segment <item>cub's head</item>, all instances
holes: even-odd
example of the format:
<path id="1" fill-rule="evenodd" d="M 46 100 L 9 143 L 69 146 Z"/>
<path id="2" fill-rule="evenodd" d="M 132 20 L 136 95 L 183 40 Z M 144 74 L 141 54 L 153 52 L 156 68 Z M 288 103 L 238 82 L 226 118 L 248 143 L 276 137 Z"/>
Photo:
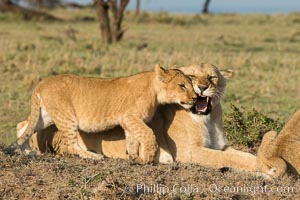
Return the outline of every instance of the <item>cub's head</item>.
<path id="1" fill-rule="evenodd" d="M 163 68 L 158 65 L 155 66 L 156 81 L 159 81 L 154 84 L 156 88 L 159 103 L 165 103 L 169 104 L 172 103 L 176 103 L 180 105 L 186 109 L 191 109 L 194 104 L 197 98 L 197 96 L 195 92 L 194 91 L 192 83 L 190 78 L 187 76 L 181 71 L 177 69 L 171 69 L 167 70 Z"/>
<path id="2" fill-rule="evenodd" d="M 210 64 L 203 64 L 198 65 L 192 65 L 185 67 L 179 68 L 183 73 L 191 77 L 194 89 L 197 94 L 197 101 L 191 109 L 193 113 L 201 115 L 207 115 L 213 110 L 215 106 L 219 104 L 220 100 L 223 95 L 225 89 L 226 83 L 226 78 L 230 78 L 233 73 L 229 70 L 218 70 L 218 68 Z"/>

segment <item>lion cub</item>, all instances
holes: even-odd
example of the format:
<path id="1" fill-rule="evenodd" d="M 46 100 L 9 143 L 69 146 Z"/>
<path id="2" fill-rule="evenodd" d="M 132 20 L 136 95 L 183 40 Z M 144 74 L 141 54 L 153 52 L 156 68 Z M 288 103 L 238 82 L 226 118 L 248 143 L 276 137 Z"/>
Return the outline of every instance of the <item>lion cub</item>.
<path id="1" fill-rule="evenodd" d="M 298 110 L 291 118 L 284 127 L 279 134 L 274 131 L 267 132 L 264 136 L 260 147 L 259 148 L 257 156 L 258 167 L 260 171 L 269 175 L 272 177 L 278 177 L 282 175 L 287 171 L 287 163 L 290 170 L 294 173 L 300 175 L 300 110 Z"/>
<path id="2" fill-rule="evenodd" d="M 154 72 L 146 72 L 127 77 L 109 79 L 86 77 L 82 77 L 74 75 L 61 75 L 50 77 L 40 82 L 36 87 L 33 92 L 31 100 L 31 112 L 28 118 L 28 123 L 23 133 L 20 133 L 21 137 L 17 139 L 17 143 L 10 146 L 7 151 L 13 151 L 19 144 L 23 152 L 24 149 L 23 145 L 35 132 L 54 124 L 62 134 L 62 141 L 64 141 L 65 151 L 71 154 L 76 154 L 82 157 L 86 158 L 101 159 L 103 155 L 93 153 L 82 149 L 78 143 L 77 136 L 80 130 L 87 132 L 98 132 L 111 129 L 119 125 L 124 129 L 126 137 L 136 141 L 140 144 L 140 154 L 129 155 L 138 162 L 143 163 L 147 163 L 153 161 L 157 148 L 156 140 L 152 130 L 144 123 L 150 121 L 154 115 L 159 104 L 166 104 L 177 103 L 187 109 L 191 108 L 197 97 L 195 93 L 190 79 L 179 70 L 174 69 L 166 70 L 156 64 Z"/>

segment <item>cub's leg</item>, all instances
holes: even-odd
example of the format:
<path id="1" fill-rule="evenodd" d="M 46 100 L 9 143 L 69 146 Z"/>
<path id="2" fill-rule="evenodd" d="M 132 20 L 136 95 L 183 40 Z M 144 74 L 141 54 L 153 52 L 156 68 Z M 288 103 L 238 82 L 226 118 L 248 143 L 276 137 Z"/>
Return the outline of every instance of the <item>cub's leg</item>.
<path id="1" fill-rule="evenodd" d="M 174 159 L 167 142 L 166 135 L 167 132 L 165 127 L 165 123 L 163 119 L 163 116 L 159 110 L 154 116 L 152 120 L 149 124 L 155 135 L 159 148 L 156 154 L 155 158 L 155 162 L 160 163 L 168 164 L 174 162 Z"/>
<path id="2" fill-rule="evenodd" d="M 141 150 L 140 145 L 140 144 L 132 135 L 125 132 L 126 138 L 126 146 L 127 152 L 130 156 L 133 159 L 137 162 L 142 163 L 144 162 L 137 156 L 142 153 L 139 151 Z M 157 138 L 157 142 L 159 145 L 159 147 L 155 155 L 154 162 L 158 163 L 169 164 L 174 162 L 172 155 L 168 151 L 168 150 L 164 145 L 164 143 L 158 140 L 160 138 Z"/>
<path id="3" fill-rule="evenodd" d="M 55 118 L 54 119 L 55 124 L 57 127 L 59 131 L 57 132 L 61 134 L 61 144 L 60 153 L 65 153 L 74 154 L 78 155 L 83 158 L 89 158 L 93 159 L 98 160 L 103 158 L 103 155 L 90 152 L 81 148 L 78 142 L 78 138 L 77 137 L 79 134 L 77 123 L 77 121 L 75 117 L 71 115 L 69 116 L 65 116 L 65 113 L 60 113 L 60 115 L 57 113 Z"/>
<path id="4" fill-rule="evenodd" d="M 126 141 L 125 139 L 126 145 L 126 149 L 127 153 L 130 157 L 132 159 L 136 161 L 137 162 L 141 163 L 142 161 L 139 157 L 140 144 L 139 143 L 133 134 L 129 134 L 131 133 L 125 130 L 125 135 Z"/>
<path id="5" fill-rule="evenodd" d="M 127 151 L 130 157 L 134 160 L 139 163 L 148 163 L 153 161 L 157 150 L 157 145 L 155 136 L 151 128 L 148 127 L 141 119 L 142 118 L 134 117 L 130 117 L 132 116 L 123 118 L 120 124 L 123 129 L 124 129 L 126 138 L 126 143 Z"/>
<path id="6" fill-rule="evenodd" d="M 63 153 L 76 154 L 83 158 L 89 158 L 98 160 L 104 157 L 103 155 L 90 152 L 81 148 L 79 145 L 77 137 L 79 133 L 78 126 L 78 122 L 73 107 L 68 100 L 69 99 L 64 99 L 64 95 L 58 95 L 56 98 L 56 102 L 48 99 L 43 99 L 46 106 L 46 110 L 49 114 L 54 122 L 58 130 L 61 134 L 62 152 Z"/>

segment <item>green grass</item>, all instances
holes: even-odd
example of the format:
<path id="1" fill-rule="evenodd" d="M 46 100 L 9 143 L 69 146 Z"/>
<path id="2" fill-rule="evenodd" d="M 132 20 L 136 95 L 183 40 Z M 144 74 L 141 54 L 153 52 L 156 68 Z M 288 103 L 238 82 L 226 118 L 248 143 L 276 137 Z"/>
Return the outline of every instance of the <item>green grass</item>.
<path id="1" fill-rule="evenodd" d="M 228 81 L 228 86 L 223 102 L 225 113 L 225 118 L 230 116 L 230 103 L 250 111 L 254 108 L 268 117 L 285 121 L 299 108 L 300 96 L 299 78 L 300 74 L 300 14 L 294 13 L 286 15 L 188 15 L 184 16 L 161 13 L 155 14 L 151 13 L 144 14 L 139 18 L 135 18 L 132 14 L 126 13 L 124 26 L 129 28 L 122 42 L 108 46 L 102 43 L 95 11 L 85 10 L 79 11 L 53 10 L 53 14 L 64 17 L 67 21 L 61 22 L 53 22 L 41 21 L 25 22 L 19 16 L 0 14 L 0 70 L 1 74 L 0 85 L 0 142 L 8 143 L 15 139 L 15 127 L 18 122 L 26 118 L 30 111 L 29 103 L 31 92 L 34 86 L 40 79 L 54 74 L 71 73 L 103 77 L 123 76 L 150 69 L 157 63 L 170 67 L 174 65 L 180 66 L 195 63 L 205 62 L 214 64 L 220 68 L 229 68 L 235 71 L 235 77 Z M 76 40 L 68 35 L 70 28 L 76 31 Z M 137 47 L 146 42 L 148 47 L 138 52 Z M 95 21 L 86 21 L 80 20 L 87 16 L 96 19 Z"/>

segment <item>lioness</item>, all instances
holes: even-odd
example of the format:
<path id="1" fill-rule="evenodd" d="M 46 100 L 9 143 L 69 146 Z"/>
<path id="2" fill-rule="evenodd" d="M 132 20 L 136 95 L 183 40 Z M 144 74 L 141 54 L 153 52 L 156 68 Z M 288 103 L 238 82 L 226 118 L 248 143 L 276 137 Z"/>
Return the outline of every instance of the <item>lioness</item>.
<path id="1" fill-rule="evenodd" d="M 18 145 L 22 145 L 31 137 L 34 132 L 48 127 L 53 124 L 62 132 L 62 140 L 66 143 L 64 150 L 71 154 L 77 154 L 82 157 L 97 159 L 102 158 L 102 155 L 87 151 L 80 147 L 77 138 L 79 130 L 87 132 L 98 132 L 108 130 L 120 125 L 124 130 L 127 138 L 136 142 L 140 145 L 140 149 L 139 154 L 129 153 L 132 158 L 138 162 L 143 163 L 147 163 L 153 161 L 157 148 L 156 140 L 152 130 L 145 123 L 151 120 L 159 104 L 165 104 L 176 103 L 187 109 L 191 108 L 197 98 L 190 79 L 177 69 L 166 70 L 156 64 L 155 71 L 142 73 L 127 77 L 108 79 L 87 77 L 83 77 L 72 75 L 60 75 L 47 78 L 39 83 L 34 89 L 31 100 L 31 112 L 28 118 L 28 123 L 24 132 L 17 140 L 17 145 L 11 145 L 12 150 Z"/>
<path id="2" fill-rule="evenodd" d="M 220 104 L 220 100 L 223 95 L 225 89 L 226 83 L 224 76 L 228 78 L 232 75 L 232 72 L 225 70 L 219 71 L 215 66 L 208 64 L 201 64 L 178 68 L 192 77 L 194 89 L 198 93 L 197 101 L 190 111 L 183 109 L 176 105 L 170 105 L 160 106 L 149 125 L 153 130 L 160 148 L 156 155 L 155 162 L 166 163 L 176 161 L 187 163 L 197 163 L 209 167 L 217 168 L 230 167 L 241 170 L 256 171 L 256 157 L 248 153 L 235 150 L 227 146 L 226 140 L 224 136 L 222 121 L 222 109 Z M 125 153 L 126 145 L 124 133 L 121 128 L 116 128 L 101 134 L 92 134 L 80 133 L 79 138 L 79 143 L 82 147 L 92 151 L 102 153 L 108 157 L 129 158 Z M 45 130 L 39 132 L 33 136 L 28 144 L 28 148 L 37 150 L 46 151 L 48 147 L 56 152 L 60 152 L 60 148 L 63 148 L 60 138 L 62 134 L 53 126 Z M 26 122 L 22 122 L 18 124 L 17 131 L 22 135 L 22 128 Z"/>
<path id="3" fill-rule="evenodd" d="M 284 127 L 278 135 L 275 131 L 267 132 L 264 136 L 261 144 L 258 151 L 257 157 L 258 167 L 260 171 L 269 175 L 276 178 L 284 174 L 288 168 L 293 173 L 299 175 L 300 173 L 300 110 L 298 110 L 291 118 Z"/>

